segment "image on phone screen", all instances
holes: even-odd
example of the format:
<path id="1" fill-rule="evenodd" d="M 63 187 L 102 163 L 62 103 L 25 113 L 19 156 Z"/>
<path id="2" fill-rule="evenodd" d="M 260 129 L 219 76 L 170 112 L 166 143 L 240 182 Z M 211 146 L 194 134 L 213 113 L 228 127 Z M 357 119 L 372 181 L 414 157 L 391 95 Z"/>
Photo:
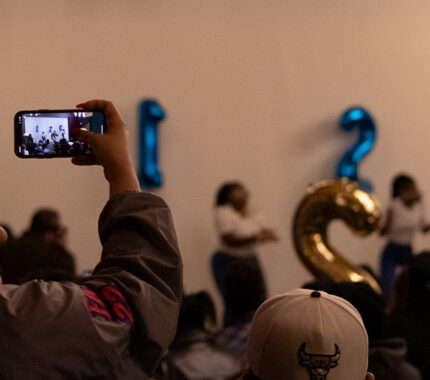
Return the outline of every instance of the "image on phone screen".
<path id="1" fill-rule="evenodd" d="M 15 152 L 18 157 L 25 158 L 40 158 L 67 157 L 83 155 L 92 155 L 91 145 L 79 141 L 80 134 L 85 130 L 103 134 L 104 124 L 104 116 L 101 111 L 61 110 L 59 111 L 20 111 L 15 116 Z"/>

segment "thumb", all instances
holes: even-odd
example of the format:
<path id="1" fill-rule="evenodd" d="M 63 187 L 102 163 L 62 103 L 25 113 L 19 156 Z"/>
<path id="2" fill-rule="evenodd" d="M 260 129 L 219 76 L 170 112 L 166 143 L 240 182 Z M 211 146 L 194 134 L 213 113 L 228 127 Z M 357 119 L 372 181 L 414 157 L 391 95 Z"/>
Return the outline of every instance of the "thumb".
<path id="1" fill-rule="evenodd" d="M 0 245 L 4 244 L 7 240 L 8 239 L 8 235 L 6 231 L 1 227 L 0 228 Z"/>
<path id="2" fill-rule="evenodd" d="M 91 145 L 93 145 L 95 142 L 97 138 L 97 134 L 93 132 L 90 132 L 85 130 L 83 131 L 82 131 L 79 137 L 79 140 L 82 142 L 87 143 Z"/>

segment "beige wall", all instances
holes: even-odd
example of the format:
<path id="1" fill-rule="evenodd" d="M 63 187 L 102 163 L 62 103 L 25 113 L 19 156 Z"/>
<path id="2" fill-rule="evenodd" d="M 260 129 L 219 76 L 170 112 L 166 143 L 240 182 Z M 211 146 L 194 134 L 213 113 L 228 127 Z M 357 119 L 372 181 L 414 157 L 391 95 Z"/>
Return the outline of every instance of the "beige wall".
<path id="1" fill-rule="evenodd" d="M 240 179 L 250 188 L 253 201 L 281 237 L 280 243 L 260 250 L 272 295 L 297 286 L 310 277 L 296 259 L 292 248 L 290 231 L 292 214 L 307 185 L 319 179 L 331 177 L 338 159 L 355 138 L 339 131 L 336 122 L 341 112 L 352 104 L 364 104 L 378 121 L 379 135 L 375 149 L 360 167 L 361 175 L 372 180 L 377 194 L 385 205 L 388 199 L 389 181 L 395 173 L 404 169 L 416 176 L 424 193 L 430 196 L 429 158 L 430 122 L 430 3 L 426 0 L 282 0 L 195 0 L 76 1 L 57 0 L 29 1 L 2 0 L 0 4 L 0 92 L 0 152 L 2 185 L 0 189 L 0 217 L 20 232 L 26 225 L 30 213 L 36 206 L 49 205 L 59 208 L 70 231 L 70 245 L 77 258 L 80 269 L 91 267 L 97 262 L 100 252 L 96 224 L 98 215 L 107 197 L 107 188 L 100 168 L 76 168 L 65 159 L 39 161 L 19 160 L 13 156 L 12 116 L 19 109 L 69 107 L 93 97 L 109 98 L 115 102 L 127 123 L 133 136 L 137 136 L 137 104 L 144 97 L 156 97 L 167 110 L 168 118 L 161 126 L 161 163 L 166 185 L 157 192 L 166 198 L 173 211 L 185 265 L 185 286 L 188 291 L 214 287 L 207 264 L 216 243 L 211 211 L 215 189 L 225 179 Z M 333 244 L 354 262 L 368 262 L 375 265 L 383 241 L 375 236 L 364 239 L 353 237 L 342 224 L 335 224 L 331 230 Z M 418 240 L 418 248 L 429 246 L 429 237 Z"/>

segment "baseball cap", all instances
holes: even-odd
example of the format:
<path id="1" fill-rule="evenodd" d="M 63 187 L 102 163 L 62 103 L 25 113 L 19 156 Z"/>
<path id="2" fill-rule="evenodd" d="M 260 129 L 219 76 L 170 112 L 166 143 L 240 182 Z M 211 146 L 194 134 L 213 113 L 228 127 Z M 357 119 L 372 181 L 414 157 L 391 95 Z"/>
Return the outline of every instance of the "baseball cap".
<path id="1" fill-rule="evenodd" d="M 359 313 L 350 303 L 343 299 L 324 292 L 305 289 L 297 289 L 287 293 L 276 296 L 265 301 L 257 310 L 253 319 L 248 344 L 248 359 L 250 367 L 254 374 L 262 380 L 365 380 L 368 366 L 368 340 L 367 333 Z"/>

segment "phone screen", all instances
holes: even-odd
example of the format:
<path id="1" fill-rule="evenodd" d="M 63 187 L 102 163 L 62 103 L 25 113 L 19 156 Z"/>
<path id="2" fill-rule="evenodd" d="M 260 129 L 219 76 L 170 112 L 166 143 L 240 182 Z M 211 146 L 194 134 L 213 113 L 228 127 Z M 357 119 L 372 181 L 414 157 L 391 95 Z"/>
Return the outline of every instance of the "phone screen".
<path id="1" fill-rule="evenodd" d="M 15 127 L 15 154 L 21 158 L 44 158 L 67 157 L 92 154 L 92 150 L 90 145 L 79 141 L 80 134 L 85 130 L 97 133 L 103 133 L 105 128 L 105 121 L 103 112 L 96 110 L 40 110 L 38 111 L 21 111 L 16 114 L 14 119 Z"/>

